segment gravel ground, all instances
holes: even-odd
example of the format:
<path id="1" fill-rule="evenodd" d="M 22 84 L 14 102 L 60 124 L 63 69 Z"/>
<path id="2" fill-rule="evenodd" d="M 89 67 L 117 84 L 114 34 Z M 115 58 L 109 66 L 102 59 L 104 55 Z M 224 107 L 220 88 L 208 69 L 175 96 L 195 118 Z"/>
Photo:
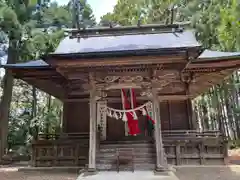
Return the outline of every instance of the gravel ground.
<path id="1" fill-rule="evenodd" d="M 220 167 L 185 167 L 177 168 L 175 173 L 177 177 L 181 180 L 240 180 L 240 166 L 222 167 L 224 166 Z M 78 176 L 77 174 L 72 173 L 51 173 L 31 172 L 25 173 L 21 172 L 17 172 L 17 168 L 0 168 L 0 180 L 76 180 Z"/>
<path id="2" fill-rule="evenodd" d="M 176 173 L 175 173 L 180 180 L 240 180 L 240 166 L 235 166 L 225 167 L 221 166 L 223 167 L 185 167 L 177 168 L 177 169 Z"/>

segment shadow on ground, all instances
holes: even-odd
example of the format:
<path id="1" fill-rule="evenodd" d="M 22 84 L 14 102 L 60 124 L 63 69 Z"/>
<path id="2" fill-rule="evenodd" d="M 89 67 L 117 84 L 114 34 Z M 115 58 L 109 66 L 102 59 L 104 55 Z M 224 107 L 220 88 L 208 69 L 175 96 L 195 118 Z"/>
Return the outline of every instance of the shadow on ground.
<path id="1" fill-rule="evenodd" d="M 34 172 L 28 172 L 26 173 L 22 172 L 18 172 L 16 168 L 0 168 L 0 180 L 76 180 L 78 176 L 77 174 L 71 173 L 52 173 Z"/>
<path id="2" fill-rule="evenodd" d="M 230 166 L 212 167 L 205 166 L 201 167 L 182 167 L 176 168 L 176 172 L 175 175 L 181 180 L 240 180 L 240 166 Z"/>

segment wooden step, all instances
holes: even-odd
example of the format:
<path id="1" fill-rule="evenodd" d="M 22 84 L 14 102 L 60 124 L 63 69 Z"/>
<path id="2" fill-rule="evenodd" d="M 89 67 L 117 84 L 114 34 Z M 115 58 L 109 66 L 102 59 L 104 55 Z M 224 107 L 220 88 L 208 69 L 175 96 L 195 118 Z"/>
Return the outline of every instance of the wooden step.
<path id="1" fill-rule="evenodd" d="M 134 153 L 137 154 L 144 153 L 155 154 L 156 152 L 157 151 L 153 148 L 149 148 L 151 147 L 147 148 L 132 148 L 134 149 Z M 105 154 L 109 153 L 116 154 L 116 149 L 118 148 L 101 148 L 96 152 L 99 153 L 107 153 Z"/>
<path id="2" fill-rule="evenodd" d="M 156 157 L 156 153 L 154 152 L 134 152 L 134 158 L 149 157 L 155 158 Z M 116 157 L 116 153 L 115 152 L 111 153 L 104 153 L 98 152 L 96 156 L 98 158 L 109 158 Z"/>
<path id="3" fill-rule="evenodd" d="M 155 163 L 143 163 L 139 164 L 134 164 L 134 170 L 151 170 L 155 169 Z M 113 164 L 98 164 L 97 167 L 98 170 L 103 171 L 115 171 L 117 170 L 117 166 Z M 121 172 L 122 171 L 130 171 L 132 170 L 132 166 L 130 165 L 121 165 L 119 167 Z"/>
<path id="4" fill-rule="evenodd" d="M 154 164 L 155 162 L 155 160 L 153 159 L 148 159 L 142 158 L 144 159 L 136 159 L 134 160 L 134 164 L 145 164 L 143 163 L 150 164 Z M 102 160 L 97 160 L 96 163 L 99 164 L 110 164 L 114 165 L 117 164 L 117 160 L 115 159 L 100 159 Z M 121 165 L 126 165 L 131 164 L 131 162 L 130 160 L 128 164 L 123 164 Z"/>
<path id="5" fill-rule="evenodd" d="M 100 145 L 100 149 L 107 149 L 122 148 L 154 148 L 154 145 L 150 144 L 103 144 L 105 145 L 101 144 Z"/>
<path id="6" fill-rule="evenodd" d="M 148 141 L 128 141 L 124 140 L 126 141 L 114 141 L 101 143 L 96 157 L 97 168 L 100 170 L 116 170 L 117 168 L 117 156 L 116 158 L 117 153 L 117 149 L 126 148 L 132 148 L 134 151 L 134 169 L 137 170 L 153 170 L 155 166 L 156 157 L 156 153 L 155 146 L 152 142 Z M 131 159 L 129 163 L 130 164 L 120 164 L 120 170 L 132 170 L 131 163 Z"/>
<path id="7" fill-rule="evenodd" d="M 154 144 L 154 141 L 144 140 L 130 141 L 132 140 L 125 140 L 123 141 L 106 141 L 100 142 L 100 144 L 104 145 L 107 144 L 105 145 L 114 144 Z"/>
<path id="8" fill-rule="evenodd" d="M 156 159 L 156 155 L 147 155 L 145 156 L 136 156 L 138 157 L 134 156 L 134 158 L 133 156 L 134 160 L 143 160 L 144 159 L 148 160 L 152 160 Z M 114 160 L 118 158 L 115 156 L 109 156 L 107 157 L 98 157 L 95 159 L 100 160 Z M 131 158 L 129 155 L 129 160 Z"/>

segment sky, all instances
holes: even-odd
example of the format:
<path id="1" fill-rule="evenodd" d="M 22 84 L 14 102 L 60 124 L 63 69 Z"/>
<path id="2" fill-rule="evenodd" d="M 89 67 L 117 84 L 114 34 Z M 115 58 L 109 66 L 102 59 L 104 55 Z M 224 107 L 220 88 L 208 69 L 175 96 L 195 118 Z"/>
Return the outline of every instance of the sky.
<path id="1" fill-rule="evenodd" d="M 101 16 L 107 13 L 108 12 L 112 12 L 114 6 L 117 2 L 117 0 L 87 0 L 87 1 L 91 6 L 93 10 L 95 16 L 98 22 L 99 22 Z M 69 2 L 69 0 L 55 0 L 60 4 L 65 4 Z"/>

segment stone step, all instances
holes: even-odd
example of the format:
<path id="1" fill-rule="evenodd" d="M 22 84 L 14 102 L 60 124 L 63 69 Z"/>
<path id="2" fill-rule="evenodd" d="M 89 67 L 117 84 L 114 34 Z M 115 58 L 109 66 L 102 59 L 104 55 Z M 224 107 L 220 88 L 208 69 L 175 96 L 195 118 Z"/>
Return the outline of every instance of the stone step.
<path id="1" fill-rule="evenodd" d="M 151 170 L 155 169 L 155 163 L 143 163 L 139 164 L 134 164 L 134 170 Z M 117 165 L 113 164 L 97 164 L 97 169 L 101 171 L 102 170 L 111 170 L 116 171 L 117 169 Z M 130 171 L 132 170 L 132 166 L 130 165 L 120 165 L 119 167 L 120 171 Z"/>

